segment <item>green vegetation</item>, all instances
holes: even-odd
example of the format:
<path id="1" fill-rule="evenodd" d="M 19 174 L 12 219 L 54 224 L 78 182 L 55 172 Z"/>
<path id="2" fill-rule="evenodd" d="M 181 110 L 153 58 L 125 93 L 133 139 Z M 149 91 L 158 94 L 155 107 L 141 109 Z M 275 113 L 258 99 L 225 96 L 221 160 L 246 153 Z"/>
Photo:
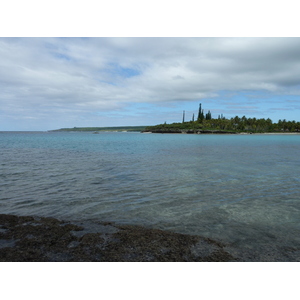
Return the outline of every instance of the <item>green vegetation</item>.
<path id="1" fill-rule="evenodd" d="M 132 126 L 110 127 L 84 127 L 64 128 L 52 131 L 78 131 L 82 132 L 91 131 L 96 133 L 100 131 L 118 131 L 141 132 L 168 133 L 239 133 L 243 132 L 248 133 L 287 132 L 300 132 L 300 122 L 283 120 L 279 120 L 277 123 L 273 123 L 271 119 L 267 118 L 268 119 L 261 118 L 261 119 L 241 117 L 236 116 L 233 118 L 228 119 L 223 116 L 223 114 L 219 115 L 218 118 L 213 118 L 211 113 L 209 110 L 205 115 L 200 102 L 197 119 L 195 122 L 195 114 L 193 114 L 191 121 L 185 121 L 186 117 L 185 111 L 183 111 L 183 115 L 182 122 L 168 124 L 166 123 L 153 126 Z"/>
<path id="2" fill-rule="evenodd" d="M 83 132 L 90 131 L 94 132 L 103 131 L 126 131 L 135 132 L 135 131 L 139 132 L 145 130 L 146 126 L 123 126 L 119 127 L 80 127 L 68 128 L 64 128 L 56 130 L 51 130 L 54 131 L 76 131 Z"/>
<path id="3" fill-rule="evenodd" d="M 183 123 L 178 123 L 166 124 L 166 123 L 153 126 L 149 126 L 145 128 L 144 132 L 174 133 L 180 132 L 193 133 L 238 133 L 242 132 L 253 133 L 276 132 L 300 132 L 300 122 L 283 120 L 279 120 L 277 123 L 273 123 L 271 119 L 261 119 L 241 117 L 241 118 L 237 116 L 233 118 L 227 119 L 222 115 L 224 114 L 219 115 L 217 119 L 212 118 L 212 115 L 210 111 L 205 115 L 200 103 L 199 108 L 197 121 L 194 121 L 194 114 L 191 121 L 187 122 L 184 122 L 185 113 L 184 111 Z"/>

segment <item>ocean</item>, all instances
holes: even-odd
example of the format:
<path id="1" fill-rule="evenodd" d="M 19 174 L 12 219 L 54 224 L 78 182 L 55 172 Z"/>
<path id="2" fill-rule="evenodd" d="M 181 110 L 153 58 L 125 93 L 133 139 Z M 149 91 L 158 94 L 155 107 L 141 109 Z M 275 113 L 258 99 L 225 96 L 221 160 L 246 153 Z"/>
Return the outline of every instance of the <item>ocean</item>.
<path id="1" fill-rule="evenodd" d="M 300 135 L 284 134 L 280 135 L 264 134 L 242 135 L 144 134 L 136 132 L 102 132 L 95 134 L 88 132 L 0 132 L 0 213 L 10 214 L 53 217 L 65 220 L 84 221 L 107 221 L 123 224 L 139 225 L 187 234 L 204 236 L 221 242 L 227 245 L 225 250 L 245 261 L 300 261 Z"/>

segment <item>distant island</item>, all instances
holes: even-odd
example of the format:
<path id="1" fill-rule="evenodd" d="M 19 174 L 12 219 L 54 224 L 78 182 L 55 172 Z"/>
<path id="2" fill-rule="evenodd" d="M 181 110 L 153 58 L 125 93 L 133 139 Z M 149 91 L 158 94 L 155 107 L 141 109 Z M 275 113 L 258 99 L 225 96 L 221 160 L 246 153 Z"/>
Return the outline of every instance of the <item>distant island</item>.
<path id="1" fill-rule="evenodd" d="M 80 132 L 92 132 L 96 133 L 102 131 L 108 131 L 115 132 L 113 131 L 122 132 L 124 131 L 129 132 L 140 132 L 145 130 L 146 126 L 123 126 L 119 127 L 79 127 L 67 128 L 63 128 L 55 130 L 49 130 L 52 132 L 71 132 L 75 131 Z"/>
<path id="2" fill-rule="evenodd" d="M 228 119 L 223 116 L 223 114 L 217 116 L 219 118 L 213 118 L 209 109 L 205 115 L 200 102 L 197 118 L 196 120 L 194 113 L 190 121 L 185 121 L 185 110 L 183 113 L 182 122 L 174 123 L 169 124 L 165 123 L 152 126 L 130 126 L 108 127 L 83 127 L 63 128 L 55 130 L 49 130 L 52 132 L 91 132 L 96 133 L 108 131 L 111 132 L 131 132 L 154 133 L 176 133 L 199 134 L 226 134 L 249 133 L 249 134 L 256 133 L 300 133 L 300 122 L 292 121 L 287 121 L 286 119 L 280 120 L 274 124 L 270 118 L 265 119 L 247 118 L 246 116 L 240 117 L 236 116 L 233 118 Z"/>
<path id="3" fill-rule="evenodd" d="M 247 118 L 245 116 L 241 117 L 236 116 L 236 117 L 228 119 L 221 114 L 217 119 L 212 117 L 211 111 L 205 114 L 200 102 L 197 119 L 196 120 L 193 113 L 192 120 L 188 121 L 185 120 L 185 111 L 183 111 L 183 117 L 182 122 L 169 124 L 166 123 L 153 126 L 147 126 L 142 132 L 161 133 L 177 133 L 200 134 L 210 134 L 214 133 L 219 134 L 256 133 L 300 133 L 300 122 L 283 120 L 280 120 L 274 124 L 270 118 L 265 119 Z"/>

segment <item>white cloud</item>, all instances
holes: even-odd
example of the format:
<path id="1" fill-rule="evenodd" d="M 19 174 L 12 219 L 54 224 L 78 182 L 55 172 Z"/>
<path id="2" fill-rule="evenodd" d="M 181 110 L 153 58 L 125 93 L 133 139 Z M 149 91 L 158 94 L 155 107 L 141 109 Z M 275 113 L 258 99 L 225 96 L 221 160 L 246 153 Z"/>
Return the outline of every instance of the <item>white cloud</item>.
<path id="1" fill-rule="evenodd" d="M 28 118 L 39 115 L 54 118 L 64 113 L 67 119 L 73 119 L 72 114 L 78 116 L 98 111 L 120 110 L 129 103 L 169 103 L 173 101 L 199 101 L 199 99 L 216 97 L 223 91 L 236 93 L 247 90 L 262 93 L 261 101 L 268 101 L 263 99 L 264 91 L 276 95 L 299 95 L 300 61 L 300 38 L 94 38 L 90 39 L 84 38 L 1 38 L 0 43 L 0 86 L 1 90 L 0 101 L 2 115 L 19 115 Z"/>

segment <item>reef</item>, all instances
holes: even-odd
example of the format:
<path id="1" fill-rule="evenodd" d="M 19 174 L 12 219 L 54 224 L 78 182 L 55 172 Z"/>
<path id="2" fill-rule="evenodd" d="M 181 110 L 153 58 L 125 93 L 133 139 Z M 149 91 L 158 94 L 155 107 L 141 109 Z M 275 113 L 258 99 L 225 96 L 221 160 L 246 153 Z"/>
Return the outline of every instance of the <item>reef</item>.
<path id="1" fill-rule="evenodd" d="M 217 241 L 198 236 L 184 234 L 132 225 L 122 225 L 106 222 L 70 222 L 48 217 L 21 216 L 0 214 L 0 262 L 7 262 L 217 262 L 238 261 L 234 257 L 224 250 L 225 245 Z"/>

